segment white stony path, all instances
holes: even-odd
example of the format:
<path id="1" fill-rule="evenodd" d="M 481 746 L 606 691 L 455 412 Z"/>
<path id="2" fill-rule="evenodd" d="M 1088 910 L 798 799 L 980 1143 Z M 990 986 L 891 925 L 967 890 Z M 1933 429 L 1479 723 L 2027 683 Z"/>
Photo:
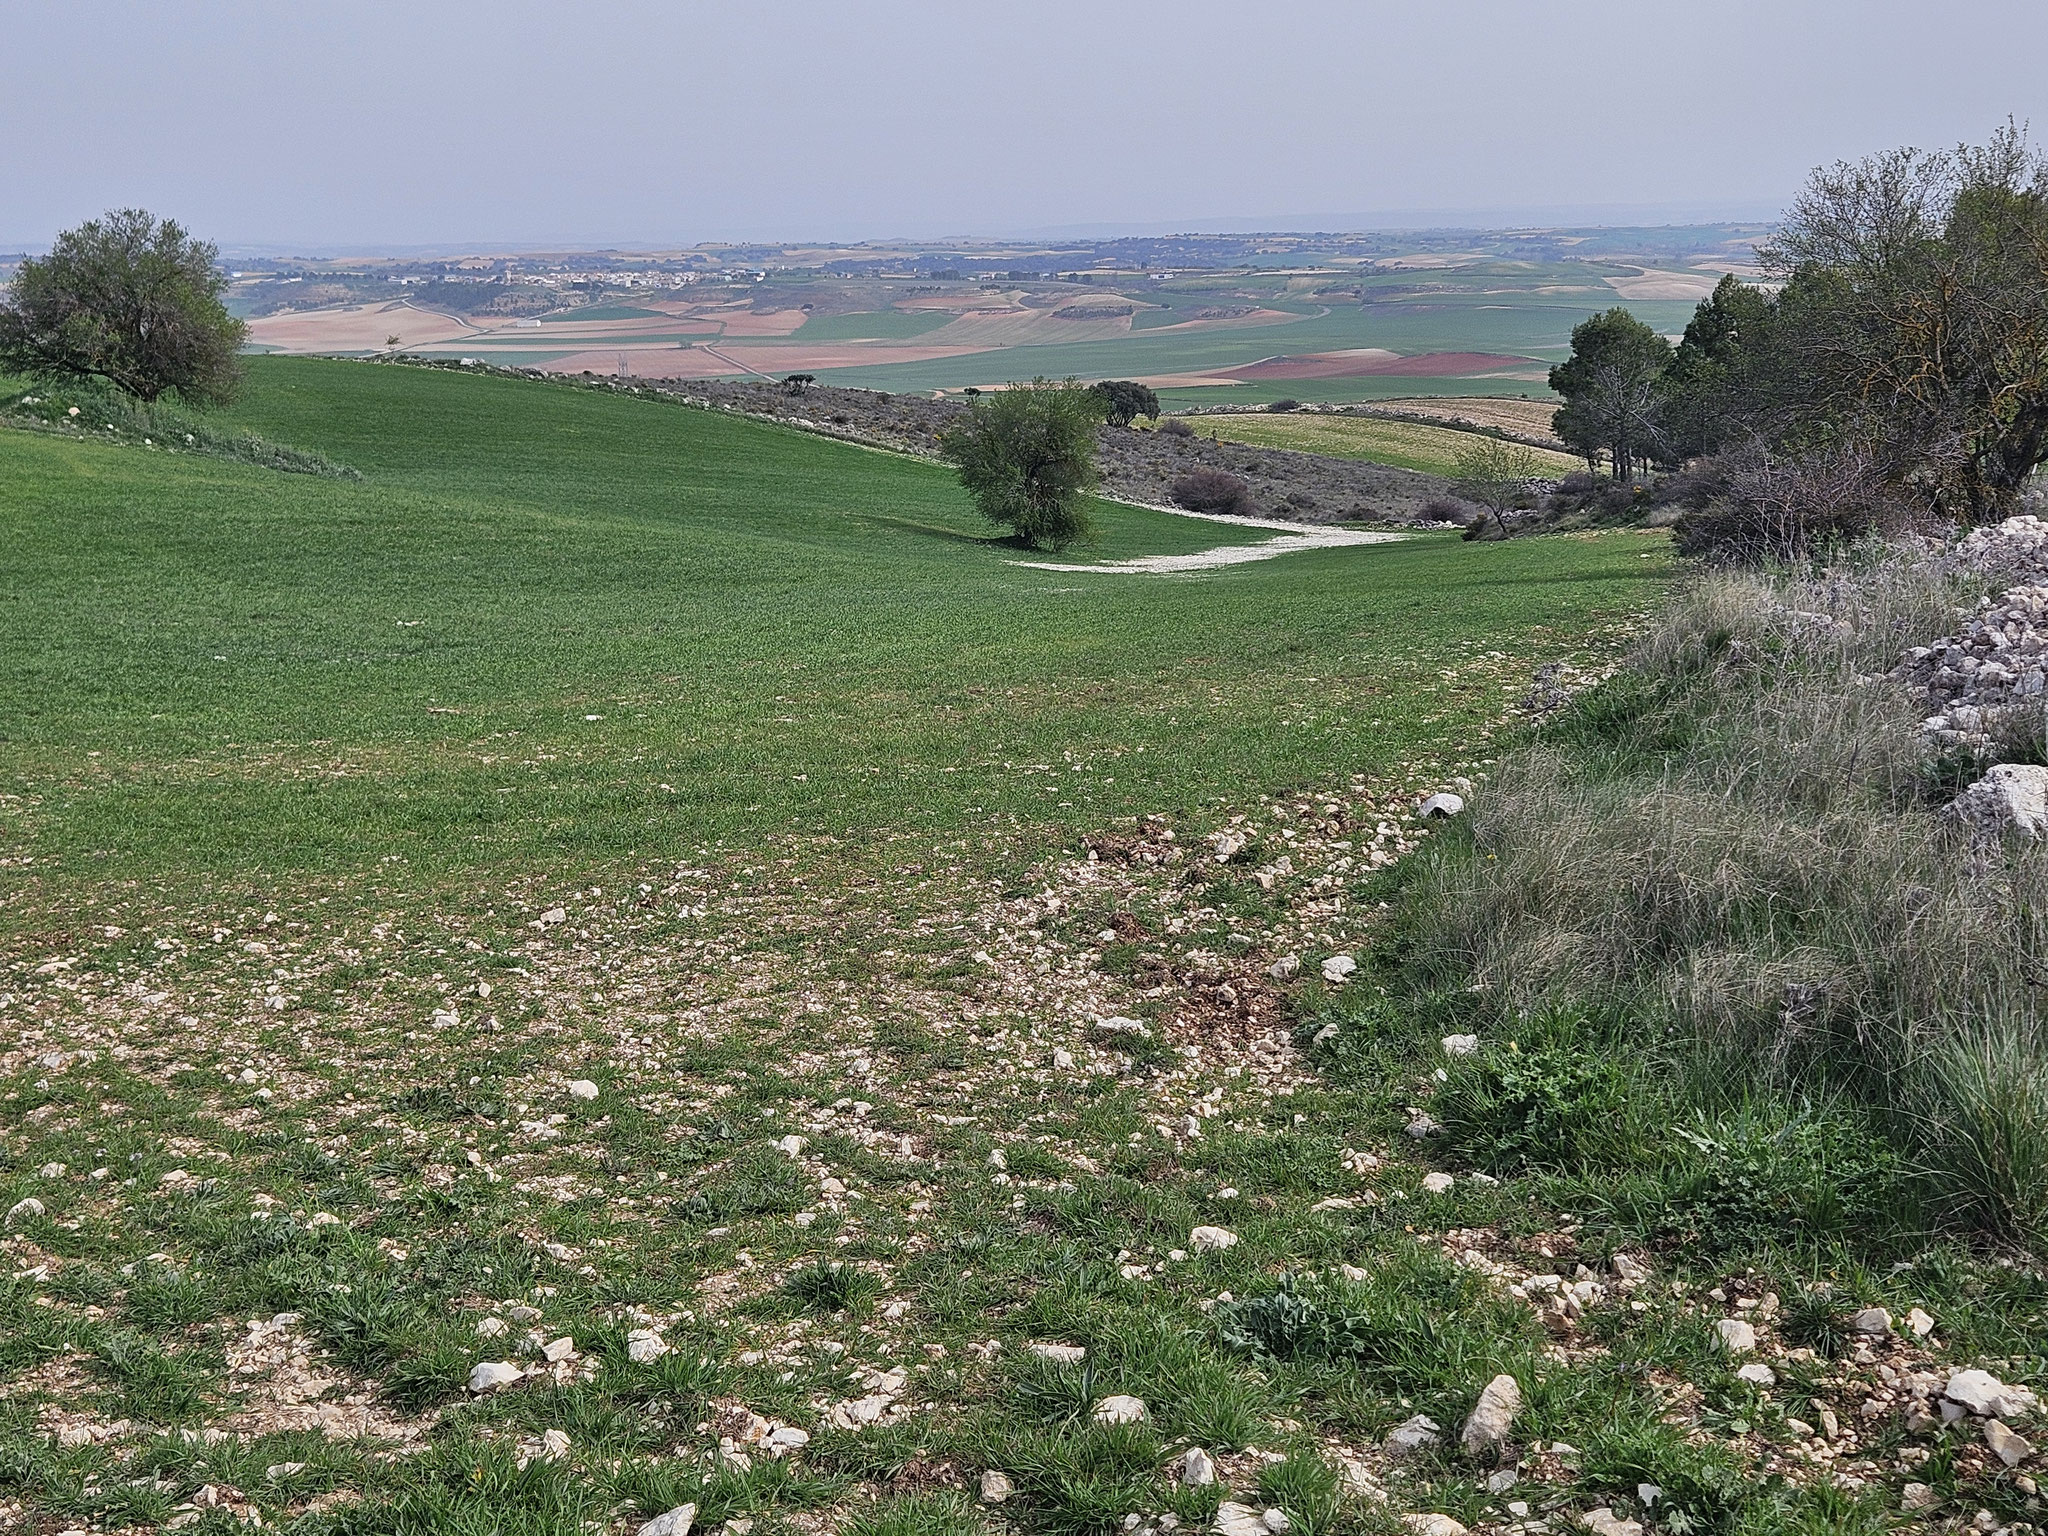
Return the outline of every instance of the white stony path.
<path id="1" fill-rule="evenodd" d="M 1396 541 L 1408 537 L 1405 533 L 1333 527 L 1312 527 L 1266 518 L 1194 513 L 1179 507 L 1150 506 L 1146 509 L 1198 520 L 1274 530 L 1283 536 L 1258 543 L 1220 546 L 1189 554 L 1159 555 L 1096 563 L 1015 560 L 1006 563 L 1022 567 L 1073 573 L 1176 575 L 1193 574 L 1309 550 Z"/>

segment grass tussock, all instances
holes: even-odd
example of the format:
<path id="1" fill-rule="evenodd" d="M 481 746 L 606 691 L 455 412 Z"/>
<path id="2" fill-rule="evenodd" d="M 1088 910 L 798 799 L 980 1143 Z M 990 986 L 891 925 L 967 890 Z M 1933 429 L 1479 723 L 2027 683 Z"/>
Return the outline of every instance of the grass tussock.
<path id="1" fill-rule="evenodd" d="M 1976 845 L 1936 812 L 1984 763 L 1945 760 L 1922 742 L 1918 701 L 1886 675 L 1905 647 L 1948 633 L 1979 590 L 1926 555 L 1895 550 L 1860 554 L 1797 573 L 1708 575 L 1674 602 L 1619 677 L 1578 701 L 1494 777 L 1462 839 L 1445 839 L 1409 887 L 1403 956 L 1410 982 L 1445 1018 L 1479 1025 L 1484 1048 L 1455 1072 L 1444 1096 L 1450 1138 L 1475 1160 L 1629 1172 L 1603 1187 L 1623 1200 L 1633 1179 L 1676 1179 L 1695 1218 L 1719 1204 L 1737 1229 L 1766 1216 L 1840 1230 L 1896 1222 L 1951 1222 L 2040 1248 L 2048 1242 L 2048 1054 L 2039 996 L 2048 971 L 2048 850 Z"/>
<path id="2" fill-rule="evenodd" d="M 142 402 L 98 381 L 74 381 L 9 391 L 0 405 L 0 425 L 81 436 L 154 449 L 223 458 L 281 472 L 360 482 L 362 473 L 319 452 L 278 443 L 249 430 L 226 430 L 164 402 Z"/>

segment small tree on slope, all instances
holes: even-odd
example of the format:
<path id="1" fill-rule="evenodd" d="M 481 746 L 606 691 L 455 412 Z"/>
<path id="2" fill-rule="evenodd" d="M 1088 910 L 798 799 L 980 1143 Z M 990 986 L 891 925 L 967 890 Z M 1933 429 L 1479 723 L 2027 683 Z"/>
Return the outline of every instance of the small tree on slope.
<path id="1" fill-rule="evenodd" d="M 241 372 L 237 356 L 246 328 L 220 303 L 226 280 L 216 268 L 216 247 L 194 238 L 174 222 L 128 208 L 60 234 L 48 256 L 20 263 L 0 315 L 0 367 L 45 378 L 101 378 L 147 403 L 170 391 L 197 405 L 224 403 L 237 391 Z"/>
<path id="2" fill-rule="evenodd" d="M 966 421 L 945 433 L 941 446 L 983 514 L 1029 544 L 1058 550 L 1090 531 L 1083 499 L 1096 485 L 1096 433 L 1104 418 L 1101 396 L 1072 382 L 1038 380 L 979 398 Z"/>

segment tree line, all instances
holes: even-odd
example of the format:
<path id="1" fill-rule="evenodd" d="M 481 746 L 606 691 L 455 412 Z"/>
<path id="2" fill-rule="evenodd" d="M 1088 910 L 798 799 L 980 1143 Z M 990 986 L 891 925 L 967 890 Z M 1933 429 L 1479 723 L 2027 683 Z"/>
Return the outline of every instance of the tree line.
<path id="1" fill-rule="evenodd" d="M 1758 253 L 1762 282 L 1726 277 L 1697 309 L 1676 347 L 1619 306 L 1574 328 L 1570 358 L 1551 371 L 1550 383 L 1564 401 L 1553 422 L 1560 438 L 1625 484 L 1645 471 L 1715 459 L 1728 474 L 1773 477 L 1795 502 L 1802 490 L 1854 523 L 1921 518 L 1968 525 L 2007 515 L 2048 453 L 2048 160 L 2011 124 L 1984 145 L 1931 153 L 1904 149 L 1815 172 L 1778 232 Z"/>

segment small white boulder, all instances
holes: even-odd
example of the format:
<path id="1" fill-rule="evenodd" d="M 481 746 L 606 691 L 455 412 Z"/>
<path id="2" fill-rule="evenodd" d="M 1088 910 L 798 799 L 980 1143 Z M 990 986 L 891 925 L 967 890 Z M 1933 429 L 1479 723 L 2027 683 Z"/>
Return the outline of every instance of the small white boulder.
<path id="1" fill-rule="evenodd" d="M 1465 809 L 1465 799 L 1456 793 L 1439 792 L 1428 797 L 1419 803 L 1417 815 L 1422 819 L 1447 818 L 1461 814 Z"/>
<path id="2" fill-rule="evenodd" d="M 1986 1445 L 2007 1468 L 2016 1468 L 2033 1454 L 2033 1445 L 1996 1418 L 1984 1422 L 1982 1433 Z"/>
<path id="3" fill-rule="evenodd" d="M 1320 971 L 1325 982 L 1334 985 L 1341 985 L 1358 970 L 1357 963 L 1354 957 L 1348 954 L 1337 954 L 1329 957 L 1322 961 Z"/>
<path id="4" fill-rule="evenodd" d="M 510 1385 L 521 1379 L 522 1371 L 515 1363 L 496 1361 L 480 1362 L 473 1367 L 468 1378 L 468 1390 L 474 1394 L 488 1393 Z"/>
<path id="5" fill-rule="evenodd" d="M 1210 1253 L 1228 1249 L 1236 1245 L 1240 1239 L 1235 1233 L 1223 1228 L 1214 1226 L 1197 1226 L 1190 1233 L 1189 1247 L 1197 1253 Z"/>
<path id="6" fill-rule="evenodd" d="M 1966 788 L 1946 809 L 1945 814 L 1964 823 L 1980 836 L 1995 837 L 2010 832 L 2030 842 L 2048 831 L 2048 767 L 2007 763 L 1992 766 L 1980 780 Z"/>
<path id="7" fill-rule="evenodd" d="M 1440 1426 L 1426 1414 L 1416 1414 L 1389 1433 L 1384 1443 L 1384 1449 L 1389 1459 L 1399 1459 L 1437 1444 L 1440 1437 Z"/>
<path id="8" fill-rule="evenodd" d="M 2034 1393 L 2028 1388 L 2008 1385 L 1989 1372 L 1977 1368 L 1954 1372 L 1945 1384 L 1942 1395 L 1949 1401 L 1979 1416 L 2004 1418 L 2022 1416 L 2038 1405 Z"/>
<path id="9" fill-rule="evenodd" d="M 567 1085 L 567 1092 L 571 1098 L 581 1101 L 594 1101 L 599 1097 L 600 1091 L 598 1086 L 594 1081 L 587 1079 L 571 1080 Z"/>
<path id="10" fill-rule="evenodd" d="M 1457 1034 L 1442 1037 L 1441 1046 L 1445 1054 L 1452 1057 L 1467 1057 L 1476 1055 L 1479 1049 L 1479 1037 L 1475 1034 Z"/>
<path id="11" fill-rule="evenodd" d="M 1084 1346 L 1035 1341 L 1027 1344 L 1027 1351 L 1035 1357 L 1048 1363 L 1064 1366 L 1079 1364 L 1086 1358 L 1087 1351 Z"/>
<path id="12" fill-rule="evenodd" d="M 697 1506 L 693 1503 L 678 1506 L 641 1525 L 636 1536 L 690 1536 L 697 1512 Z"/>
<path id="13" fill-rule="evenodd" d="M 1147 1406 L 1142 1400 L 1134 1396 L 1118 1394 L 1102 1398 L 1094 1406 L 1092 1417 L 1097 1424 L 1112 1425 L 1143 1422 L 1148 1416 Z"/>
<path id="14" fill-rule="evenodd" d="M 643 1364 L 651 1363 L 670 1352 L 670 1347 L 657 1331 L 645 1328 L 636 1328 L 628 1332 L 626 1343 L 627 1358 L 634 1363 Z"/>
<path id="15" fill-rule="evenodd" d="M 1714 1330 L 1721 1348 L 1729 1354 L 1739 1354 L 1753 1352 L 1757 1345 L 1757 1337 L 1754 1327 L 1744 1319 L 1726 1318 L 1716 1322 Z"/>
<path id="16" fill-rule="evenodd" d="M 1462 1431 L 1461 1443 L 1467 1455 L 1477 1458 L 1490 1458 L 1498 1455 L 1509 1439 L 1514 1419 L 1522 1407 L 1522 1392 L 1515 1377 L 1505 1372 L 1495 1376 L 1482 1391 Z"/>

